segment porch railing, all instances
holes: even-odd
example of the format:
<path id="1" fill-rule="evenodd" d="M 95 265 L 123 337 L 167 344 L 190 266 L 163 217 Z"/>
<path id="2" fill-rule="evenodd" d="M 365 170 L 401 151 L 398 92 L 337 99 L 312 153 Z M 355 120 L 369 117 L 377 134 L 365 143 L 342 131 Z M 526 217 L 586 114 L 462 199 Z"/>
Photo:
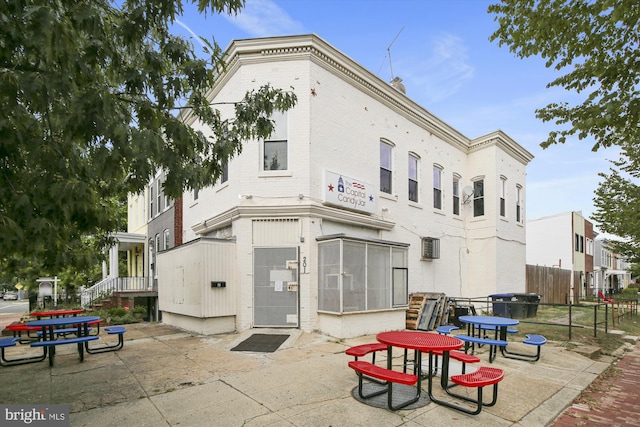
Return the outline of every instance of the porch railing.
<path id="1" fill-rule="evenodd" d="M 116 278 L 108 278 L 101 281 L 89 288 L 82 290 L 81 297 L 81 305 L 84 308 L 90 305 L 96 300 L 110 296 L 112 293 L 122 291 L 140 290 L 157 291 L 157 289 L 153 289 L 147 277 L 120 277 Z"/>

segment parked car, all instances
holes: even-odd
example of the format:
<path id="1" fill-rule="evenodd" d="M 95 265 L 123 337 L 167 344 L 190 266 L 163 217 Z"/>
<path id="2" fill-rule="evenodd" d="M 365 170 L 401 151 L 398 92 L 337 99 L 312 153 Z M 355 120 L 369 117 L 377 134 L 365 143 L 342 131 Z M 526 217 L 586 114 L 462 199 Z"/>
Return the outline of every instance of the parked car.
<path id="1" fill-rule="evenodd" d="M 3 300 L 18 300 L 18 294 L 17 292 L 9 291 L 10 292 L 6 292 L 3 296 Z"/>

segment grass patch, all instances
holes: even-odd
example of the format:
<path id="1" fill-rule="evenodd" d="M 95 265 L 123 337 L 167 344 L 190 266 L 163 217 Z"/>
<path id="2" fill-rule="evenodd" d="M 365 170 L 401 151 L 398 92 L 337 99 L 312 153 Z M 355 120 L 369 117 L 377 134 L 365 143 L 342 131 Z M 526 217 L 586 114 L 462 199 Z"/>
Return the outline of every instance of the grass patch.
<path id="1" fill-rule="evenodd" d="M 605 333 L 605 306 L 587 303 L 571 306 L 571 323 L 569 319 L 569 305 L 539 305 L 536 317 L 521 319 L 518 328 L 521 336 L 528 333 L 543 335 L 549 340 L 563 343 L 567 346 L 577 345 L 575 343 L 600 347 L 603 354 L 610 354 L 625 343 L 620 334 Z M 637 314 L 627 312 L 624 317 L 615 319 L 615 327 L 613 324 L 611 306 L 608 307 L 608 330 L 622 330 L 627 335 L 640 336 L 640 322 Z M 598 329 L 594 337 L 594 328 Z"/>

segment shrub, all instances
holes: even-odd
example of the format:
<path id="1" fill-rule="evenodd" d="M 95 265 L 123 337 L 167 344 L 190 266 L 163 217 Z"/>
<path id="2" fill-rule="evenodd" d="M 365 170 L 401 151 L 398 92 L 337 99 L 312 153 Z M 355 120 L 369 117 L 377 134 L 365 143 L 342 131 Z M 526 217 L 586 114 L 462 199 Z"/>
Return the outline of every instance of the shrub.
<path id="1" fill-rule="evenodd" d="M 123 317 L 127 315 L 128 311 L 124 308 L 120 307 L 116 307 L 109 310 L 108 311 L 109 315 L 112 319 L 116 317 Z"/>
<path id="2" fill-rule="evenodd" d="M 141 305 L 137 305 L 132 310 L 134 314 L 139 314 L 146 315 L 147 311 L 146 307 L 145 307 Z"/>

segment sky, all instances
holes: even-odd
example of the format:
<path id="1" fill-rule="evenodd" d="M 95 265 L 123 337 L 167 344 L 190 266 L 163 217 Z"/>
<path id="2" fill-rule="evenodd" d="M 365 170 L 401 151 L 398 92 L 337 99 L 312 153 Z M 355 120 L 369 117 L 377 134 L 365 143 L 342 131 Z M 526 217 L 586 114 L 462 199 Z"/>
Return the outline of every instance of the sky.
<path id="1" fill-rule="evenodd" d="M 555 101 L 576 102 L 578 96 L 558 88 L 547 88 L 547 84 L 560 75 L 557 71 L 546 68 L 542 58 L 518 58 L 506 47 L 488 40 L 498 26 L 486 7 L 496 1 L 476 0 L 247 0 L 245 7 L 238 16 L 198 14 L 193 6 L 186 7 L 173 32 L 189 37 L 197 36 L 216 41 L 224 50 L 232 40 L 285 35 L 315 34 L 385 81 L 397 76 L 403 79 L 407 96 L 433 114 L 471 139 L 501 129 L 536 157 L 527 166 L 526 197 L 526 219 L 530 220 L 571 211 L 580 211 L 587 220 L 594 211 L 593 194 L 601 179 L 597 173 L 609 171 L 610 161 L 620 158 L 616 149 L 593 151 L 594 139 L 574 140 L 542 150 L 540 146 L 554 126 L 535 118 L 535 110 Z"/>

